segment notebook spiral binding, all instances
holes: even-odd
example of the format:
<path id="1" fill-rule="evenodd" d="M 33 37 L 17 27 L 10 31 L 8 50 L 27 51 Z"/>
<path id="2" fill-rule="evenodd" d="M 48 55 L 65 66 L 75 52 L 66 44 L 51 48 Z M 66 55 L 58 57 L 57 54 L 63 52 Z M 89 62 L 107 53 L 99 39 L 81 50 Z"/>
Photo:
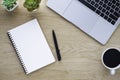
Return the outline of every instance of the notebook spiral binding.
<path id="1" fill-rule="evenodd" d="M 22 64 L 22 66 L 24 69 L 25 73 L 28 73 L 27 68 L 26 68 L 21 56 L 19 53 L 19 51 L 17 47 L 11 34 L 9 33 L 11 32 L 7 32 L 8 35 L 13 46 L 16 52 L 16 54 L 17 54 L 21 64 Z"/>

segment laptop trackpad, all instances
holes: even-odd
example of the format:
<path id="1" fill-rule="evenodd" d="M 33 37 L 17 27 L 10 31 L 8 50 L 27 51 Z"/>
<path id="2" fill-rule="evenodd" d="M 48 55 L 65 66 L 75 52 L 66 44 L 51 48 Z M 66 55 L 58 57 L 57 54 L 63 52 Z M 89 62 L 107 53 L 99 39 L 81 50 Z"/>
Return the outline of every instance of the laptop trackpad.
<path id="1" fill-rule="evenodd" d="M 97 16 L 94 12 L 90 10 L 79 2 L 78 0 L 73 0 L 64 13 L 63 16 L 68 20 L 81 29 L 86 32 L 90 32 L 94 26 L 97 21 L 99 17 L 100 16 Z"/>

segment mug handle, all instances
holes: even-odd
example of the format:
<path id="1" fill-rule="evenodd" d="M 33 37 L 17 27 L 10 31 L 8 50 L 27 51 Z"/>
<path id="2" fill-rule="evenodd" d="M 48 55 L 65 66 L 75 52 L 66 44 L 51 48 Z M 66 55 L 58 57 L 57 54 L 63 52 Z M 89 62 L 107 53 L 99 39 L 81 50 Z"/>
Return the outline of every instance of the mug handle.
<path id="1" fill-rule="evenodd" d="M 113 69 L 111 69 L 110 72 L 111 75 L 115 75 L 115 70 Z"/>

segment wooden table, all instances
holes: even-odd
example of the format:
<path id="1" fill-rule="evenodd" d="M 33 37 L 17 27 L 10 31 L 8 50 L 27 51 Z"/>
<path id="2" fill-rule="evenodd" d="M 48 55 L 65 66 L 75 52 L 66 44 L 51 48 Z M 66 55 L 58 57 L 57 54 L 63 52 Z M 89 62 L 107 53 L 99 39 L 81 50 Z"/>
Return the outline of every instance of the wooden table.
<path id="1" fill-rule="evenodd" d="M 100 44 L 92 38 L 84 33 L 84 32 L 77 28 L 73 25 L 54 12 L 47 8 L 46 5 L 47 0 L 42 0 L 40 7 L 37 11 L 33 12 L 28 12 L 23 6 L 23 4 L 24 0 L 18 0 L 19 2 L 19 6 L 15 11 L 10 13 L 4 10 L 3 7 L 0 7 L 0 80 L 119 80 L 120 78 L 120 69 L 117 70 L 116 75 L 112 76 L 111 76 L 109 72 L 101 63 L 101 55 L 104 50 L 109 47 L 115 47 L 120 48 L 120 27 L 118 27 L 118 28 L 112 36 L 111 38 L 105 46 L 104 44 L 104 46 Z M 14 50 L 9 39 L 6 33 L 7 31 L 20 25 L 30 20 L 35 19 L 33 18 L 37 18 L 45 35 L 49 45 L 51 49 L 56 60 L 56 62 L 43 68 L 32 73 L 28 75 L 25 74 Z M 57 59 L 53 41 L 52 36 L 52 30 L 53 28 L 56 32 L 57 38 L 58 38 L 58 42 L 60 49 L 62 57 L 62 61 L 57 61 Z M 2 0 L 0 0 L 1 3 Z"/>

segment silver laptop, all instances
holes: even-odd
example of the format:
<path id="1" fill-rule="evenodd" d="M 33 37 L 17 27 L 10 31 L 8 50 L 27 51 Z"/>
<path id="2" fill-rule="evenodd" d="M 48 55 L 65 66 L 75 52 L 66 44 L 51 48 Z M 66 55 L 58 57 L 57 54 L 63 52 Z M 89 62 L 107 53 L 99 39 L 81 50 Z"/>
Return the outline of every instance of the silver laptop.
<path id="1" fill-rule="evenodd" d="M 72 23 L 79 28 L 92 37 L 99 42 L 104 45 L 107 41 L 108 41 L 112 34 L 118 26 L 120 22 L 120 4 L 119 0 L 48 0 L 47 5 L 47 6 Z"/>

